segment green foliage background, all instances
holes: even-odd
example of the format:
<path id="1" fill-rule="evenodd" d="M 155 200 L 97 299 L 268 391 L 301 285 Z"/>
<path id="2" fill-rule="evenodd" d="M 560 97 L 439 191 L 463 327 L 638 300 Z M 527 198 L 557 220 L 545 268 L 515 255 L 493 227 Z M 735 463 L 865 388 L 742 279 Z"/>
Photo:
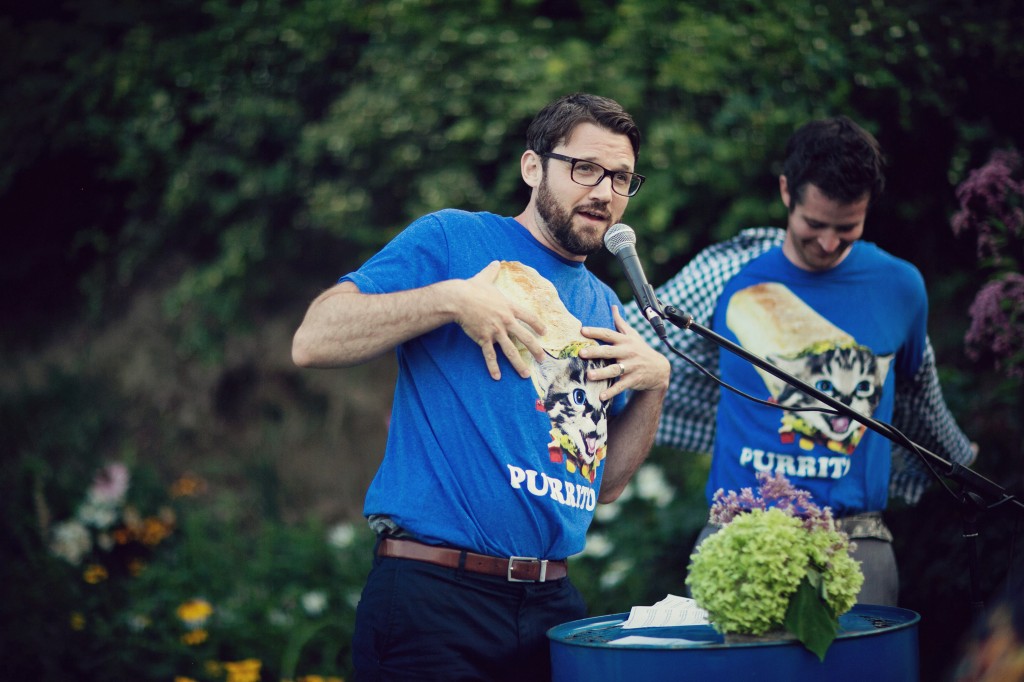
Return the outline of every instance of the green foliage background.
<path id="1" fill-rule="evenodd" d="M 32 490 L 58 506 L 74 480 L 86 486 L 94 463 L 117 457 L 154 462 L 165 473 L 201 446 L 222 449 L 209 466 L 264 503 L 255 507 L 282 523 L 273 462 L 287 456 L 288 414 L 316 414 L 322 399 L 302 373 L 274 373 L 283 395 L 241 415 L 259 430 L 256 464 L 232 470 L 230 437 L 204 443 L 200 430 L 179 428 L 177 403 L 152 404 L 95 361 L 96 340 L 135 311 L 143 292 L 156 292 L 146 321 L 162 338 L 161 354 L 177 369 L 159 382 L 184 382 L 197 371 L 220 375 L 222 392 L 262 366 L 257 356 L 238 366 L 231 340 L 260 337 L 274 318 L 296 325 L 309 299 L 426 211 L 448 206 L 515 214 L 527 198 L 516 164 L 531 115 L 552 98 L 579 89 L 614 97 L 634 113 L 645 135 L 638 169 L 650 179 L 628 210 L 651 281 L 661 283 L 703 246 L 751 225 L 784 224 L 776 186 L 782 145 L 795 127 L 812 117 L 848 113 L 876 134 L 889 156 L 889 189 L 870 217 L 867 238 L 918 265 L 932 296 L 932 329 L 948 401 L 983 453 L 977 468 L 1004 486 L 1020 488 L 1022 386 L 962 358 L 967 306 L 982 279 L 971 244 L 956 240 L 949 229 L 956 185 L 995 150 L 1024 142 L 1024 119 L 1009 96 L 1024 87 L 1024 12 L 1018 0 L 874 0 L 867 2 L 736 0 L 388 0 L 170 0 L 153 4 L 117 0 L 70 0 L 8 8 L 0 16 L 0 228 L 5 247 L 0 253 L 0 356 L 5 443 L 1 485 L 4 555 L 42 562 Z M 700 484 L 703 460 L 657 449 L 653 455 L 679 493 L 666 508 L 632 500 L 607 532 L 619 538 L 615 556 L 631 560 L 628 580 L 598 590 L 608 560 L 579 559 L 578 572 L 594 613 L 621 611 L 680 589 L 690 543 L 703 518 Z M 933 654 L 922 660 L 926 680 L 947 669 L 972 615 L 967 605 L 967 572 L 956 504 L 935 490 L 917 508 L 891 510 L 904 579 L 904 604 L 923 613 L 922 639 Z M 983 516 L 980 587 L 989 596 L 1006 580 L 1016 528 L 999 513 Z M 589 265 L 628 296 L 614 261 L 601 254 Z M 7 606 L 18 619 L 45 607 L 43 599 L 23 609 Z M 8 562 L 3 577 L 26 578 Z"/>

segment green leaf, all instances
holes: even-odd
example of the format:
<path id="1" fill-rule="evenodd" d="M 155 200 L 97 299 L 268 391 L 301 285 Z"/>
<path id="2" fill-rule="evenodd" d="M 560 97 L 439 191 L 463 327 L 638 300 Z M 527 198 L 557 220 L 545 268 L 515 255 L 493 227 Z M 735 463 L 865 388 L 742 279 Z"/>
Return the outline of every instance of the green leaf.
<path id="1" fill-rule="evenodd" d="M 784 621 L 785 627 L 803 643 L 806 648 L 817 655 L 822 662 L 826 653 L 837 634 L 837 620 L 822 597 L 820 576 L 813 569 L 803 579 L 790 600 Z M 814 573 L 814 577 L 809 576 Z"/>

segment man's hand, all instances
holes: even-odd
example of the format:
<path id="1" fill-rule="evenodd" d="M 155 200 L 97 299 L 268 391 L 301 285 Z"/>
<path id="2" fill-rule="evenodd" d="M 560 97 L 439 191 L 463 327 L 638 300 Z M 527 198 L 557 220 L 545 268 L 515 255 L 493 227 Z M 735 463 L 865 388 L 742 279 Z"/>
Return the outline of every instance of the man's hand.
<path id="1" fill-rule="evenodd" d="M 667 392 L 671 367 L 666 357 L 650 346 L 621 316 L 617 307 L 613 306 L 613 314 L 617 331 L 598 327 L 585 327 L 581 330 L 584 336 L 602 342 L 606 345 L 588 346 L 580 350 L 580 356 L 589 359 L 605 359 L 607 363 L 605 367 L 589 370 L 588 378 L 592 380 L 618 379 L 599 396 L 605 401 L 626 390 Z"/>
<path id="2" fill-rule="evenodd" d="M 494 261 L 470 279 L 464 280 L 459 299 L 456 321 L 467 335 L 480 347 L 490 376 L 497 381 L 501 377 L 496 346 L 509 361 L 520 376 L 528 379 L 532 369 L 524 362 L 515 345 L 515 339 L 523 344 L 538 361 L 544 360 L 545 354 L 537 338 L 546 331 L 540 317 L 529 310 L 509 300 L 494 284 L 500 269 L 499 261 Z"/>

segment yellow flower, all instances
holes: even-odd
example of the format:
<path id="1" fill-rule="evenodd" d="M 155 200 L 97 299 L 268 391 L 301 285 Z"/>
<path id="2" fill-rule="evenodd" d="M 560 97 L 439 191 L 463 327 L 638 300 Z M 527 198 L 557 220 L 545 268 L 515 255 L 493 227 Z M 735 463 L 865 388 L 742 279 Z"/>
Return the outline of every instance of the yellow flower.
<path id="1" fill-rule="evenodd" d="M 151 547 L 157 545 L 171 534 L 172 529 L 160 519 L 155 517 L 148 517 L 144 519 L 141 529 L 140 539 L 144 544 Z"/>
<path id="2" fill-rule="evenodd" d="M 108 578 L 109 574 L 104 566 L 97 564 L 89 564 L 86 568 L 83 574 L 83 579 L 90 584 L 97 584 Z"/>
<path id="3" fill-rule="evenodd" d="M 205 492 L 207 485 L 205 480 L 194 474 L 186 473 L 171 485 L 171 496 L 175 498 L 196 496 Z"/>
<path id="4" fill-rule="evenodd" d="M 258 682 L 260 677 L 261 660 L 256 659 L 247 659 L 242 661 L 230 662 L 224 662 L 224 666 L 227 671 L 227 682 Z"/>
<path id="5" fill-rule="evenodd" d="M 181 641 L 187 645 L 192 646 L 200 644 L 208 639 L 208 633 L 205 629 L 200 628 L 191 630 L 181 635 Z"/>
<path id="6" fill-rule="evenodd" d="M 84 629 L 86 624 L 86 620 L 84 614 L 76 611 L 71 614 L 69 619 L 70 627 L 76 631 L 80 631 Z"/>
<path id="7" fill-rule="evenodd" d="M 192 678 L 187 677 L 183 676 L 175 676 L 174 678 L 174 682 L 198 682 Z"/>
<path id="8" fill-rule="evenodd" d="M 213 614 L 213 608 L 209 602 L 203 599 L 197 598 L 186 601 L 177 607 L 176 612 L 179 618 L 187 625 L 191 627 L 199 627 Z"/>
<path id="9" fill-rule="evenodd" d="M 128 569 L 130 573 L 133 577 L 138 577 L 144 571 L 146 567 L 146 563 L 140 559 L 135 558 L 130 561 L 128 565 Z"/>

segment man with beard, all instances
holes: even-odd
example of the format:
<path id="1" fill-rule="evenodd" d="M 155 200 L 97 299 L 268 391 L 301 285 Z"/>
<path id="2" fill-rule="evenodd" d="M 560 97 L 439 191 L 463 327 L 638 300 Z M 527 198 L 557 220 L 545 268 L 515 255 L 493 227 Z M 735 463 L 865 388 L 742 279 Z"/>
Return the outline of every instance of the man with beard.
<path id="1" fill-rule="evenodd" d="M 669 377 L 669 363 L 620 317 L 617 296 L 585 268 L 586 257 L 602 248 L 604 232 L 619 220 L 644 179 L 634 172 L 640 144 L 639 132 L 630 115 L 611 99 L 575 93 L 547 105 L 530 124 L 520 173 L 531 190 L 530 202 L 516 218 L 447 209 L 419 218 L 367 262 L 314 300 L 293 339 L 293 360 L 302 367 L 341 367 L 360 363 L 395 349 L 399 370 L 385 457 L 367 493 L 363 511 L 378 536 L 372 568 L 357 611 L 354 658 L 358 680 L 544 680 L 550 677 L 547 629 L 585 616 L 585 603 L 567 576 L 565 558 L 583 549 L 595 502 L 614 501 L 649 451 Z M 525 285 L 537 297 L 550 290 L 549 306 L 512 299 L 497 284 L 510 261 L 516 272 L 533 272 L 538 278 Z M 553 323 L 547 311 L 563 306 L 572 317 L 571 332 L 580 339 L 554 355 L 542 342 Z M 557 432 L 586 450 L 593 458 L 585 473 L 566 462 L 552 438 Z M 538 399 L 539 370 L 561 362 L 568 370 Z"/>

